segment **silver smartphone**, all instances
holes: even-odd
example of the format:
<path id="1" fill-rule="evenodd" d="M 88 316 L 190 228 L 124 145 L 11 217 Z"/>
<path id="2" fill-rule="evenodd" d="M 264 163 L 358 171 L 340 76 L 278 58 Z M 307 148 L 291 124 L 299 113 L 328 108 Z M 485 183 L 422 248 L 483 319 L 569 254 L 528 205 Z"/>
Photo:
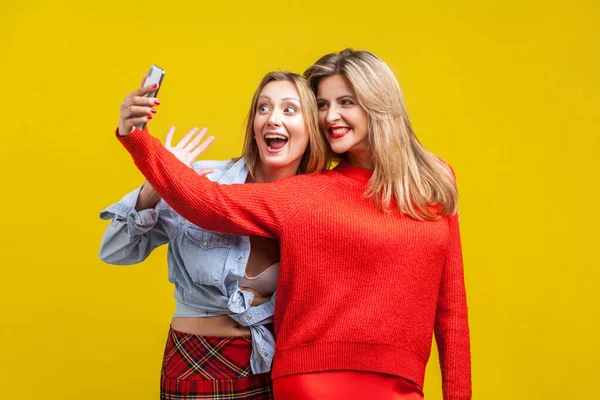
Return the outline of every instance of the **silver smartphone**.
<path id="1" fill-rule="evenodd" d="M 156 97 L 161 86 L 165 73 L 163 69 L 155 65 L 151 65 L 147 75 L 144 83 L 144 87 L 153 85 L 158 83 L 159 87 L 153 92 L 144 95 L 144 97 Z M 144 124 L 136 125 L 136 128 L 140 130 L 144 129 L 146 123 L 142 123 Z"/>

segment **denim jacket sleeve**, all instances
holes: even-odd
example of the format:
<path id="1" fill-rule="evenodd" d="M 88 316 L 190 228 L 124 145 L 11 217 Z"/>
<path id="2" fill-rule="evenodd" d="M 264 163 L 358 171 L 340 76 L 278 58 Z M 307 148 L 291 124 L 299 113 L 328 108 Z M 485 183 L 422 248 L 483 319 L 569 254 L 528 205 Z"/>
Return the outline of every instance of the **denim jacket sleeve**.
<path id="1" fill-rule="evenodd" d="M 109 264 L 122 265 L 131 265 L 144 261 L 154 249 L 166 243 L 175 236 L 184 225 L 184 221 L 162 198 L 154 208 L 136 211 L 135 207 L 141 187 L 126 195 L 118 202 L 108 207 L 100 213 L 100 218 L 104 220 L 112 219 L 104 234 L 100 247 L 99 256 L 101 260 Z M 198 161 L 191 166 L 195 170 L 206 168 L 215 169 L 215 173 L 206 176 L 211 180 L 220 177 L 227 163 L 206 161 Z"/>
<path id="2" fill-rule="evenodd" d="M 124 196 L 119 202 L 108 207 L 100 213 L 100 218 L 104 220 L 112 219 L 104 234 L 100 247 L 99 256 L 101 260 L 109 264 L 122 265 L 129 265 L 139 263 L 146 259 L 155 248 L 168 242 L 175 234 L 182 224 L 182 218 L 161 199 L 154 208 L 136 211 L 135 207 L 141 187 Z"/>

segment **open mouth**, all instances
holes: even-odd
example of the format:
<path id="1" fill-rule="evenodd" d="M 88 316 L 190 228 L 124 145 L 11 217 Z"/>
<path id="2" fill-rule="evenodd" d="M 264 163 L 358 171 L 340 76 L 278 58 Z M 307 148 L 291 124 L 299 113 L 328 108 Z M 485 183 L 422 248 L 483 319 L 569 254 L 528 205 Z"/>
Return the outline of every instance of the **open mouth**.
<path id="1" fill-rule="evenodd" d="M 270 134 L 263 135 L 266 143 L 269 150 L 273 151 L 277 151 L 282 149 L 287 143 L 289 139 L 285 136 L 281 134 L 268 133 Z"/>
<path id="2" fill-rule="evenodd" d="M 331 138 L 336 139 L 340 138 L 346 135 L 352 129 L 349 127 L 345 127 L 336 126 L 329 128 L 329 131 Z"/>

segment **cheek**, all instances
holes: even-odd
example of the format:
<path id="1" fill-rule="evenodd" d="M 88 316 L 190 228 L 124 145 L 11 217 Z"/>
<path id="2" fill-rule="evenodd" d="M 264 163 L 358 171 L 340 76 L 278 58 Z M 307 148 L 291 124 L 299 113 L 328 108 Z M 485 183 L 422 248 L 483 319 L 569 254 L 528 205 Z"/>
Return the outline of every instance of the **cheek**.
<path id="1" fill-rule="evenodd" d="M 326 121 L 327 113 L 325 112 L 319 112 L 318 115 L 318 120 L 320 129 L 324 131 L 326 130 Z"/>
<path id="2" fill-rule="evenodd" d="M 362 125 L 364 128 L 367 133 L 368 131 L 368 116 L 364 110 L 361 110 L 360 116 Z"/>
<path id="3" fill-rule="evenodd" d="M 299 117 L 300 118 L 294 118 L 288 125 L 289 132 L 293 137 L 295 142 L 303 143 L 308 140 L 309 135 L 303 118 Z"/>
<path id="4" fill-rule="evenodd" d="M 262 132 L 264 124 L 264 118 L 259 117 L 261 116 L 256 116 L 254 120 L 253 127 L 255 134 L 256 135 L 257 135 Z"/>
<path id="5" fill-rule="evenodd" d="M 359 110 L 357 110 L 348 115 L 347 121 L 350 122 L 351 120 L 351 124 L 357 133 L 364 134 L 368 131 L 368 122 L 367 118 L 365 114 Z"/>

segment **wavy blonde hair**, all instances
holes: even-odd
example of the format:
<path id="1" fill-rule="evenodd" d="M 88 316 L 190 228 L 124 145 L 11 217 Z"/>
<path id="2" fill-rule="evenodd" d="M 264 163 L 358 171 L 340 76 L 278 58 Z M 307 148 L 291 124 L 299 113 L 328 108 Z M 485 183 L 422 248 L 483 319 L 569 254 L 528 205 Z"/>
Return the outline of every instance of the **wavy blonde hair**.
<path id="1" fill-rule="evenodd" d="M 275 81 L 288 81 L 294 84 L 298 92 L 305 126 L 309 134 L 309 141 L 300 163 L 299 170 L 300 173 L 316 173 L 324 171 L 329 165 L 331 158 L 331 152 L 325 138 L 320 133 L 318 125 L 318 115 L 316 99 L 305 77 L 295 73 L 284 71 L 273 71 L 265 75 L 254 93 L 246 122 L 246 133 L 241 157 L 245 157 L 248 170 L 251 177 L 254 178 L 254 174 L 257 166 L 260 161 L 260 156 L 257 144 L 254 138 L 254 121 L 257 109 L 258 100 L 261 92 L 268 83 Z"/>
<path id="2" fill-rule="evenodd" d="M 458 194 L 453 172 L 448 165 L 435 155 L 426 150 L 415 135 L 409 120 L 400 87 L 392 71 L 386 63 L 370 52 L 346 49 L 338 53 L 326 54 L 304 72 L 314 93 L 317 93 L 319 82 L 324 78 L 335 75 L 341 75 L 347 79 L 355 91 L 358 102 L 368 115 L 369 147 L 374 167 L 373 175 L 369 181 L 365 195 L 374 199 L 381 210 L 388 210 L 393 199 L 400 211 L 416 219 L 434 220 L 443 215 L 451 215 L 456 212 Z"/>

